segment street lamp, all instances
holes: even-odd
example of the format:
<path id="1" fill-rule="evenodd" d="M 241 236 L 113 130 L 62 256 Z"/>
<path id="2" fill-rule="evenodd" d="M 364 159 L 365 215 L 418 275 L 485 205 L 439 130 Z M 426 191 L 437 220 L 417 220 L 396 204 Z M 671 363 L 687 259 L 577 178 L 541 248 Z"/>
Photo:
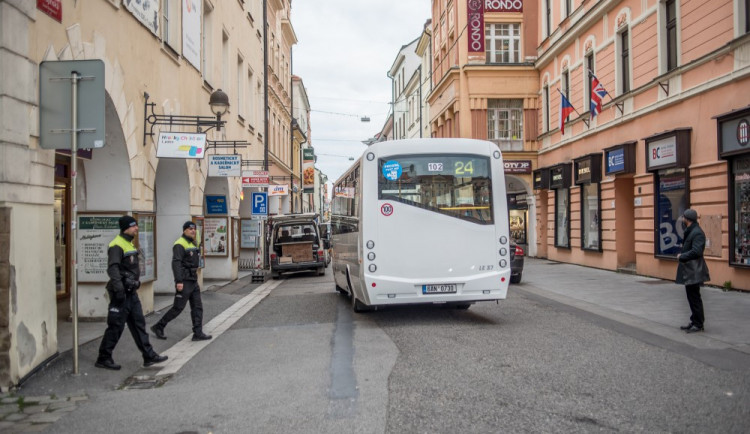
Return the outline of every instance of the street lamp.
<path id="1" fill-rule="evenodd" d="M 221 116 L 226 113 L 229 107 L 229 99 L 226 93 L 219 88 L 210 95 L 209 104 L 211 110 L 215 117 L 207 116 L 173 115 L 159 115 L 154 112 L 156 103 L 149 103 L 150 94 L 144 92 L 145 103 L 144 116 L 144 135 L 143 146 L 146 146 L 146 136 L 154 136 L 153 130 L 156 125 L 167 125 L 170 129 L 173 127 L 191 126 L 196 128 L 199 133 L 207 131 L 213 128 L 220 130 L 222 125 L 227 122 L 221 120 Z M 150 128 L 146 129 L 149 124 Z M 205 130 L 201 129 L 205 126 Z"/>
<path id="2" fill-rule="evenodd" d="M 227 94 L 220 89 L 218 89 L 210 95 L 209 104 L 212 113 L 216 116 L 217 120 L 217 131 L 220 130 L 221 124 L 221 116 L 226 113 L 229 107 L 229 98 Z"/>

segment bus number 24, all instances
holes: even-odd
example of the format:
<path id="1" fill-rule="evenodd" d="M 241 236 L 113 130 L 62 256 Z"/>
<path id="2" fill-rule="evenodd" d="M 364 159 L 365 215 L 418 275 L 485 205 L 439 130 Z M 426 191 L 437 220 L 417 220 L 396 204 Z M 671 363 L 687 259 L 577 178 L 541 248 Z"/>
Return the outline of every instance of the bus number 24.
<path id="1" fill-rule="evenodd" d="M 473 174 L 473 161 L 464 162 L 460 161 L 456 161 L 454 165 L 455 175 L 460 175 Z"/>

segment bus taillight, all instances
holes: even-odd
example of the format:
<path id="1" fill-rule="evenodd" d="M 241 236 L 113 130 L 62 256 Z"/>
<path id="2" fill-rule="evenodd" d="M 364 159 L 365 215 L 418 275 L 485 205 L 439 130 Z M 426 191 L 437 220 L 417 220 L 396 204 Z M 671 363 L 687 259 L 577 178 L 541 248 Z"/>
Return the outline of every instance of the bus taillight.
<path id="1" fill-rule="evenodd" d="M 270 254 L 270 260 L 273 262 L 277 260 L 277 254 L 275 252 Z"/>

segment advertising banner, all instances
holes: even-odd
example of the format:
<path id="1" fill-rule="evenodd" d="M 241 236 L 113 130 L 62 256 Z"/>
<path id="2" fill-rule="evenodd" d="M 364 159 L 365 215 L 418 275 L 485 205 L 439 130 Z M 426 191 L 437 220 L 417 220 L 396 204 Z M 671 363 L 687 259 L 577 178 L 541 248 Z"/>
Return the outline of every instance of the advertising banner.
<path id="1" fill-rule="evenodd" d="M 242 177 L 242 188 L 255 187 L 269 187 L 269 171 L 243 171 L 241 175 Z"/>
<path id="2" fill-rule="evenodd" d="M 183 0 L 182 17 L 182 30 L 183 50 L 182 54 L 196 69 L 200 70 L 201 25 L 201 6 L 202 0 Z"/>
<path id="3" fill-rule="evenodd" d="M 224 215 L 228 214 L 227 200 L 225 195 L 206 195 L 206 214 L 217 215 Z"/>
<path id="4" fill-rule="evenodd" d="M 303 178 L 302 182 L 303 186 L 303 193 L 313 193 L 314 191 L 315 174 L 314 163 L 314 148 L 304 148 L 303 151 L 303 162 L 302 166 L 303 172 Z"/>
<path id="5" fill-rule="evenodd" d="M 208 177 L 238 177 L 242 175 L 241 165 L 242 161 L 240 155 L 210 155 L 208 158 Z"/>
<path id="6" fill-rule="evenodd" d="M 164 158 L 200 159 L 203 158 L 206 144 L 206 137 L 205 133 L 159 132 L 157 148 L 157 158 Z"/>
<path id="7" fill-rule="evenodd" d="M 241 248 L 257 248 L 257 241 L 260 236 L 260 228 L 261 224 L 260 221 L 252 219 L 241 219 Z"/>
<path id="8" fill-rule="evenodd" d="M 155 214 L 145 213 L 139 213 L 134 215 L 138 223 L 138 231 L 137 246 L 140 255 L 139 262 L 141 282 L 146 282 L 156 280 L 156 248 L 155 244 L 156 220 Z"/>
<path id="9" fill-rule="evenodd" d="M 484 53 L 485 49 L 484 10 L 483 0 L 468 0 L 468 53 Z"/>
<path id="10" fill-rule="evenodd" d="M 206 217 L 204 220 L 204 234 L 205 256 L 227 256 L 228 252 L 227 248 L 228 244 L 228 222 L 227 217 Z"/>
<path id="11" fill-rule="evenodd" d="M 132 15 L 155 35 L 159 38 L 159 24 L 161 20 L 159 14 L 160 1 L 126 1 L 124 3 L 125 7 Z"/>
<path id="12" fill-rule="evenodd" d="M 107 274 L 108 248 L 109 244 L 120 232 L 118 221 L 122 214 L 114 215 L 78 215 L 77 245 L 78 271 L 78 282 L 106 282 L 110 279 Z"/>
<path id="13" fill-rule="evenodd" d="M 268 196 L 285 196 L 289 194 L 289 187 L 288 183 L 283 185 L 275 185 L 269 186 L 268 192 Z"/>

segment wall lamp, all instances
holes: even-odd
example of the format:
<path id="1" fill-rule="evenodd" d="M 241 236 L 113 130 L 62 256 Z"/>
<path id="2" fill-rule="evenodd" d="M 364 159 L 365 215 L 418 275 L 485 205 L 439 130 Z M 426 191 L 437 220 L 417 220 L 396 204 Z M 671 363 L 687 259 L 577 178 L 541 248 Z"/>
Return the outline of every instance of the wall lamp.
<path id="1" fill-rule="evenodd" d="M 154 136 L 153 130 L 156 125 L 172 127 L 196 127 L 198 133 L 205 132 L 215 127 L 219 132 L 226 121 L 221 120 L 222 115 L 226 113 L 230 105 L 228 95 L 219 88 L 210 95 L 209 104 L 211 111 L 216 117 L 206 116 L 172 115 L 159 115 L 155 114 L 154 110 L 156 103 L 149 103 L 150 94 L 144 92 L 145 101 L 144 116 L 144 135 L 143 146 L 146 146 L 146 136 Z M 146 129 L 149 124 L 150 128 Z"/>

